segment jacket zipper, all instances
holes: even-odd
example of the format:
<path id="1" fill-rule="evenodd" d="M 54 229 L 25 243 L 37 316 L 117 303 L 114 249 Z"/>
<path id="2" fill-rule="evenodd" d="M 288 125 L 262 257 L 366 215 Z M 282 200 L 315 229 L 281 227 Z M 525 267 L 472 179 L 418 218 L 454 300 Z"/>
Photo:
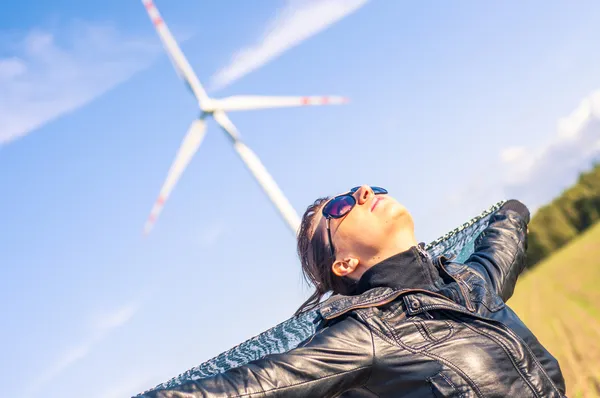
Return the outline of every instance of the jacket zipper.
<path id="1" fill-rule="evenodd" d="M 467 308 L 472 312 L 475 312 L 475 309 L 470 300 L 468 295 L 461 282 L 455 277 L 447 271 L 441 260 L 441 258 L 438 258 L 438 262 L 440 266 L 457 284 L 465 300 Z"/>
<path id="2" fill-rule="evenodd" d="M 422 248 L 420 244 L 419 243 L 416 247 L 418 252 L 420 253 L 422 257 L 427 258 L 429 258 L 430 257 L 428 253 Z"/>

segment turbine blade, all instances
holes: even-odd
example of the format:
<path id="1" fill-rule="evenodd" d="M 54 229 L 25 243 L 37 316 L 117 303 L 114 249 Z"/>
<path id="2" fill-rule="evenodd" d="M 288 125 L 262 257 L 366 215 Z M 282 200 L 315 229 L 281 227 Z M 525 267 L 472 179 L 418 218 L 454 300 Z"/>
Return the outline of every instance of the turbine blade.
<path id="1" fill-rule="evenodd" d="M 300 226 L 300 218 L 292 206 L 256 154 L 239 139 L 239 134 L 236 128 L 226 114 L 222 111 L 216 111 L 213 115 L 217 123 L 230 135 L 233 140 L 234 148 L 246 166 L 254 176 L 261 187 L 276 207 L 285 221 L 295 234 L 297 234 Z"/>
<path id="2" fill-rule="evenodd" d="M 171 192 L 182 174 L 199 147 L 205 135 L 206 125 L 204 120 L 198 119 L 192 123 L 179 149 L 167 175 L 165 182 L 161 188 L 159 196 L 152 208 L 150 215 L 144 227 L 144 233 L 148 234 L 151 230 L 163 207 Z"/>
<path id="3" fill-rule="evenodd" d="M 157 32 L 176 70 L 180 76 L 186 83 L 201 105 L 207 102 L 208 98 L 207 94 L 193 70 L 167 26 L 153 2 L 153 0 L 141 0 L 146 9 L 151 20 L 155 26 Z"/>
<path id="4" fill-rule="evenodd" d="M 307 96 L 303 97 L 283 96 L 245 96 L 232 96 L 217 100 L 214 100 L 214 109 L 226 111 L 231 111 L 248 110 L 269 108 L 286 107 L 317 105 L 334 105 L 347 103 L 348 99 L 344 97 L 334 96 Z"/>

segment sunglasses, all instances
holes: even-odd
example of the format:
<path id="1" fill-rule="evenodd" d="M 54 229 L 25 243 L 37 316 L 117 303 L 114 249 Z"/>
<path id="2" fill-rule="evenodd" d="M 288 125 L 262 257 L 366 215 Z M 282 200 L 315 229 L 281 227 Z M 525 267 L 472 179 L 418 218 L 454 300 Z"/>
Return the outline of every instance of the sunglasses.
<path id="1" fill-rule="evenodd" d="M 331 237 L 330 222 L 331 219 L 337 219 L 345 216 L 353 209 L 356 204 L 356 200 L 353 194 L 361 187 L 354 187 L 347 193 L 336 196 L 328 201 L 321 211 L 326 220 L 326 224 L 330 249 L 332 258 L 334 255 L 334 250 Z M 388 193 L 387 189 L 371 186 L 371 189 L 375 195 Z"/>

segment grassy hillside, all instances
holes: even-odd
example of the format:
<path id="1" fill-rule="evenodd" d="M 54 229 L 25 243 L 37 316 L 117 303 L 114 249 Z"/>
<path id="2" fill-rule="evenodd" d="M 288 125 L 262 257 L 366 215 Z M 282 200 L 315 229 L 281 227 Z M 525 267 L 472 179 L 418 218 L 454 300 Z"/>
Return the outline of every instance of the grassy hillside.
<path id="1" fill-rule="evenodd" d="M 576 182 L 551 202 L 538 209 L 533 216 L 529 225 L 528 267 L 533 268 L 542 260 L 550 256 L 553 252 L 562 247 L 581 233 L 600 221 L 600 161 L 589 171 L 581 174 Z"/>
<path id="2" fill-rule="evenodd" d="M 558 359 L 566 380 L 568 397 L 600 397 L 600 223 L 598 223 L 544 260 L 534 269 L 524 275 L 517 284 L 514 295 L 508 303 L 535 334 L 543 345 Z"/>

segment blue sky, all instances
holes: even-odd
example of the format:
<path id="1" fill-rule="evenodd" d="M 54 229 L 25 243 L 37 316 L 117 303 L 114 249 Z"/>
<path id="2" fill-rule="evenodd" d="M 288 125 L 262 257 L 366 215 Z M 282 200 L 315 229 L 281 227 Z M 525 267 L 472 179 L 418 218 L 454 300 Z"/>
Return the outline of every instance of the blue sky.
<path id="1" fill-rule="evenodd" d="M 0 380 L 5 396 L 94 397 L 127 397 L 178 374 L 287 318 L 309 293 L 302 280 L 293 237 L 213 121 L 202 146 L 172 194 L 151 235 L 143 239 L 142 227 L 188 125 L 199 110 L 174 71 L 140 2 L 22 1 L 0 15 L 0 208 L 0 312 L 4 317 L 0 335 Z M 340 94 L 351 98 L 349 105 L 229 113 L 248 145 L 256 151 L 300 215 L 313 199 L 365 183 L 384 186 L 414 213 L 419 240 L 430 241 L 502 198 L 517 197 L 534 209 L 566 186 L 600 154 L 598 117 L 600 110 L 600 53 L 598 49 L 600 3 L 547 1 L 487 3 L 367 1 L 346 17 L 262 64 L 256 48 L 269 55 L 267 32 L 301 37 L 306 23 L 289 24 L 286 16 L 314 7 L 314 1 L 198 1 L 156 2 L 198 75 L 215 97 L 237 94 L 294 95 Z M 230 66 L 242 71 L 240 76 L 219 86 L 219 78 Z M 245 51 L 246 59 L 233 56 Z"/>

